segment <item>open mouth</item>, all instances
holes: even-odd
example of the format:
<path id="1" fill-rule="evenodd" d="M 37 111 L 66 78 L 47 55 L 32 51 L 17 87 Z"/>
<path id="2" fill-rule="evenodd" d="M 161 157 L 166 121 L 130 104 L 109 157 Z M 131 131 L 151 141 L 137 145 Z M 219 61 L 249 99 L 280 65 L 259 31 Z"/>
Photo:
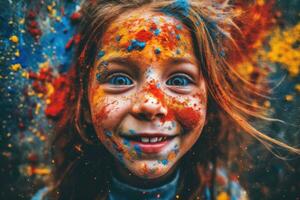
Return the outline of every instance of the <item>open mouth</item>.
<path id="1" fill-rule="evenodd" d="M 163 134 L 138 134 L 134 135 L 121 135 L 121 137 L 127 140 L 134 145 L 138 145 L 143 153 L 158 153 L 162 151 L 164 147 L 166 147 L 174 138 L 178 136 L 178 135 L 171 136 Z"/>
<path id="2" fill-rule="evenodd" d="M 122 135 L 120 136 L 128 140 L 135 142 L 149 144 L 153 144 L 167 141 L 172 139 L 177 136 L 158 135 L 142 134 L 138 134 L 140 135 Z"/>

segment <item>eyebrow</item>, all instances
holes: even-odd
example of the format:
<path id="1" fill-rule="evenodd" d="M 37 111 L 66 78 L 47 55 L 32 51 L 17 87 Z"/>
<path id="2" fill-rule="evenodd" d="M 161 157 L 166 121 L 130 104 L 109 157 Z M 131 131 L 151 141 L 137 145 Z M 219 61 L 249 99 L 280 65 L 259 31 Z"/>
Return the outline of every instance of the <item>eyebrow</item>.
<path id="1" fill-rule="evenodd" d="M 139 69 L 139 63 L 133 59 L 132 59 L 128 57 L 114 57 L 109 59 L 106 61 L 113 63 L 128 67 L 132 67 L 136 69 Z M 181 57 L 177 57 L 173 58 L 170 58 L 165 61 L 166 64 L 171 64 L 175 65 L 187 63 L 195 65 L 197 65 L 197 61 L 194 60 L 196 59 L 192 59 Z"/>
<path id="2" fill-rule="evenodd" d="M 114 57 L 112 58 L 111 58 L 107 60 L 109 63 L 113 63 L 127 67 L 131 68 L 135 68 L 133 69 L 137 70 L 139 69 L 139 66 L 137 62 L 132 59 L 128 57 Z"/>
<path id="3" fill-rule="evenodd" d="M 175 65 L 187 63 L 195 65 L 197 65 L 197 61 L 193 60 L 195 59 L 190 59 L 182 57 L 177 57 L 175 58 L 169 58 L 166 62 L 166 63 Z"/>

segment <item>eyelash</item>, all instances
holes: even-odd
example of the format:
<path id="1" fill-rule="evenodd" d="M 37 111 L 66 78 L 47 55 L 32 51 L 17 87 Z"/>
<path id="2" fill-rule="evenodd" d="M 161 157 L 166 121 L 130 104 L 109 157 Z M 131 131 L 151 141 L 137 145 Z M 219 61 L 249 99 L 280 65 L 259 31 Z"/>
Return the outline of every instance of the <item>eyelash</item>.
<path id="1" fill-rule="evenodd" d="M 127 75 L 123 73 L 114 73 L 110 75 L 109 74 L 105 82 L 112 85 L 119 85 L 117 86 L 123 85 L 121 86 L 127 85 L 131 85 L 134 83 L 131 78 Z M 178 87 L 185 87 L 189 85 L 194 83 L 192 79 L 188 76 L 184 74 L 178 74 L 174 75 L 169 79 L 166 81 L 166 85 Z"/>

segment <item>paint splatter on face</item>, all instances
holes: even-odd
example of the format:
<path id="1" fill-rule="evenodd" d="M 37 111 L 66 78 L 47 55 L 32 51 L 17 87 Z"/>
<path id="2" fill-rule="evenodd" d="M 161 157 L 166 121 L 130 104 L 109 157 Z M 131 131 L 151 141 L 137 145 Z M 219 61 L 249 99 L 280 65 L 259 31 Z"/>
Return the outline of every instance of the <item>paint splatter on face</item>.
<path id="1" fill-rule="evenodd" d="M 190 56 L 192 52 L 192 42 L 190 39 L 190 33 L 187 28 L 183 28 L 181 22 L 171 17 L 165 18 L 163 14 L 155 13 L 157 14 L 149 15 L 145 18 L 141 18 L 137 15 L 129 16 L 129 18 L 120 25 L 119 21 L 112 23 L 102 39 L 102 47 L 99 51 L 97 58 L 103 60 L 109 59 L 112 56 L 115 56 L 111 53 L 120 54 L 124 56 L 141 56 L 151 62 L 157 61 L 161 59 L 165 59 L 169 57 L 175 57 Z M 110 54 L 106 54 L 106 52 L 110 52 Z"/>
<path id="2" fill-rule="evenodd" d="M 95 65 L 91 70 L 88 93 L 92 119 L 96 132 L 100 140 L 118 161 L 126 168 L 137 176 L 150 179 L 160 177 L 167 174 L 180 159 L 193 145 L 198 138 L 205 123 L 207 97 L 205 83 L 200 72 L 200 67 L 194 53 L 191 36 L 187 27 L 175 18 L 159 13 L 149 11 L 141 10 L 132 15 L 125 13 L 111 24 L 101 40 L 102 44 L 97 55 Z"/>

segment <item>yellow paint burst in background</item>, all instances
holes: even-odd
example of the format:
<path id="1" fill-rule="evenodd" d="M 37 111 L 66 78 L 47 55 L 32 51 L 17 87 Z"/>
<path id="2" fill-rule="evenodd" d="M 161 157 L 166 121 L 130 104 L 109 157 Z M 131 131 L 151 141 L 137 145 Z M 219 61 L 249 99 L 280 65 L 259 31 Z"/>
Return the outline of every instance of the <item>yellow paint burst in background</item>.
<path id="1" fill-rule="evenodd" d="M 270 51 L 265 51 L 261 53 L 262 58 L 265 60 L 280 64 L 289 72 L 290 76 L 295 77 L 299 75 L 300 71 L 300 23 L 298 23 L 298 24 L 284 31 L 280 31 L 279 29 L 276 30 L 274 34 L 271 38 L 269 43 L 270 47 Z"/>

